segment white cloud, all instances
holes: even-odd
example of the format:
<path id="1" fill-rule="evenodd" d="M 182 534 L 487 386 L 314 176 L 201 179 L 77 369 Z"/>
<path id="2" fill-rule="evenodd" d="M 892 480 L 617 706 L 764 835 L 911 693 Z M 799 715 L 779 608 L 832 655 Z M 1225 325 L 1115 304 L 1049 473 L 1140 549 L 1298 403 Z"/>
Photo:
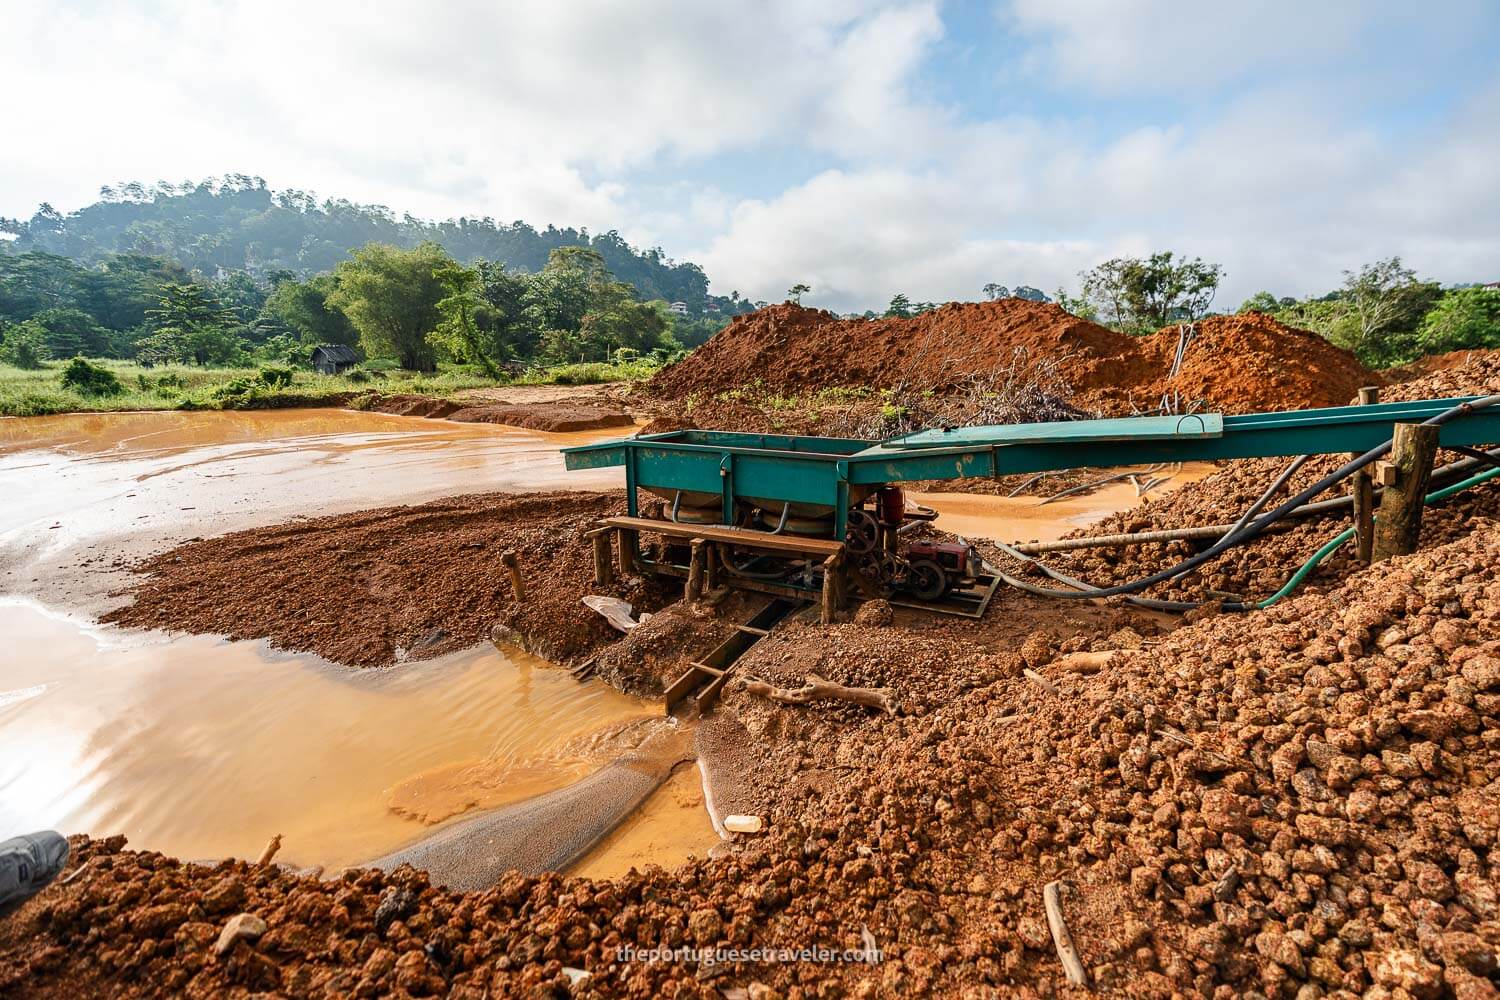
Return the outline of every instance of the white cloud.
<path id="1" fill-rule="evenodd" d="M 1472 39 L 1483 0 L 1424 5 L 1296 2 L 1212 7 L 1169 0 L 1015 0 L 999 13 L 1018 44 L 981 54 L 994 94 L 969 81 L 929 88 L 953 39 L 935 0 L 776 0 L 753 7 L 660 0 L 503 4 L 467 0 L 416 6 L 384 0 L 170 0 L 128 11 L 102 5 L 12 0 L 0 6 L 8 62 L 7 149 L 0 161 L 0 215 L 26 215 L 44 198 L 66 211 L 92 200 L 100 183 L 250 172 L 270 181 L 428 216 L 469 215 L 618 229 L 629 239 L 704 263 L 717 288 L 773 300 L 798 280 L 815 286 L 809 301 L 841 309 L 875 307 L 900 290 L 919 300 L 975 296 L 986 281 L 1054 288 L 1105 256 L 1169 248 L 1223 262 L 1230 274 L 1223 301 L 1231 303 L 1262 287 L 1287 295 L 1330 288 L 1343 269 L 1391 252 L 1443 281 L 1491 279 L 1500 253 L 1500 195 L 1492 178 L 1500 149 L 1500 84 L 1477 89 L 1453 111 L 1408 109 L 1398 132 L 1381 115 Z M 756 183 L 759 167 L 803 171 L 786 184 Z"/>
<path id="2" fill-rule="evenodd" d="M 599 179 L 664 155 L 691 157 L 746 147 L 775 135 L 820 135 L 834 145 L 886 111 L 890 92 L 912 68 L 899 43 L 910 29 L 930 34 L 940 28 L 932 5 L 769 3 L 750 18 L 737 7 L 652 0 L 625 5 L 603 0 L 560 4 L 410 3 L 282 0 L 203 3 L 169 0 L 148 12 L 120 13 L 107 6 L 59 9 L 51 0 L 12 0 L 0 13 L 0 29 L 29 98 L 13 109 L 23 137 L 0 165 L 0 212 L 27 212 L 43 197 L 70 208 L 87 200 L 105 180 L 210 175 L 235 170 L 420 213 L 487 214 L 625 228 L 617 190 Z M 890 68 L 861 76 L 853 70 L 863 62 Z"/>

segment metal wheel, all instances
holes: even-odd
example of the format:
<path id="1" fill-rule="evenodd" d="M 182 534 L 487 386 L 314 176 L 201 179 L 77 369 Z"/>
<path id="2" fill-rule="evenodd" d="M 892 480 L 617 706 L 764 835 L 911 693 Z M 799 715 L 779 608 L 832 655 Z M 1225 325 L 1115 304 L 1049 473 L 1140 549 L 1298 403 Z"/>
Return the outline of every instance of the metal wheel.
<path id="1" fill-rule="evenodd" d="M 901 569 L 900 561 L 891 553 L 882 549 L 876 549 L 853 557 L 853 568 L 868 585 L 883 596 L 888 595 L 892 592 L 895 580 Z"/>
<path id="2" fill-rule="evenodd" d="M 880 537 L 879 524 L 872 515 L 865 511 L 851 508 L 846 528 L 845 545 L 847 550 L 857 556 L 870 552 L 878 546 Z"/>
<path id="3" fill-rule="evenodd" d="M 949 581 L 947 575 L 938 563 L 929 559 L 917 559 L 909 562 L 904 589 L 920 600 L 937 600 L 948 590 Z"/>

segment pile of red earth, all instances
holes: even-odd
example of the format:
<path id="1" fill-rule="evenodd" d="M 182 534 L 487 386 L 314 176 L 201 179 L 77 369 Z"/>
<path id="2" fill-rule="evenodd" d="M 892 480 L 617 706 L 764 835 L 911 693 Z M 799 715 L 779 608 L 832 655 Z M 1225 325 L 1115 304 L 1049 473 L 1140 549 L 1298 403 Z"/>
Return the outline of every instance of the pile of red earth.
<path id="1" fill-rule="evenodd" d="M 310 519 L 189 542 L 146 560 L 137 570 L 147 575 L 132 591 L 133 602 L 104 618 L 122 626 L 225 635 L 233 639 L 266 638 L 280 648 L 315 652 L 332 661 L 355 666 L 381 666 L 469 647 L 496 636 L 558 663 L 580 660 L 616 636 L 600 616 L 578 603 L 581 594 L 610 593 L 649 611 L 663 602 L 659 589 L 636 579 L 603 591 L 593 586 L 592 546 L 583 536 L 599 518 L 625 513 L 623 494 L 566 491 L 534 494 L 486 494 Z M 502 555 L 514 551 L 522 573 L 525 598 L 517 602 Z"/>
<path id="2" fill-rule="evenodd" d="M 1183 406 L 1201 399 L 1211 409 L 1234 412 L 1340 405 L 1375 379 L 1352 355 L 1312 333 L 1289 327 L 1259 313 L 1200 320 L 1175 375 L 1171 374 L 1180 336 L 1176 325 L 1146 337 L 1129 337 L 1069 314 L 1058 306 L 1011 298 L 984 303 L 954 303 L 910 319 L 841 320 L 830 313 L 789 304 L 770 307 L 739 318 L 682 361 L 652 378 L 648 391 L 664 399 L 704 398 L 756 385 L 772 393 L 792 394 L 833 387 L 889 387 L 903 384 L 942 392 L 976 373 L 1010 366 L 1020 354 L 1028 364 L 1055 361 L 1077 404 L 1115 414 L 1155 409 L 1163 395 L 1177 393 Z"/>
<path id="3" fill-rule="evenodd" d="M 616 427 L 633 426 L 635 420 L 622 409 L 589 404 L 561 401 L 521 404 L 498 404 L 468 405 L 437 397 L 403 394 L 370 394 L 354 401 L 355 408 L 397 415 L 447 419 L 459 422 L 491 423 L 551 432 L 567 432 Z"/>
<path id="4" fill-rule="evenodd" d="M 1226 594 L 1258 600 L 1275 592 L 1295 569 L 1351 522 L 1349 510 L 1314 517 L 1288 520 L 1250 544 L 1230 550 L 1184 576 L 1144 591 L 1145 596 L 1190 601 L 1211 600 Z M 1232 462 L 1219 472 L 1138 507 L 1111 516 L 1069 538 L 1234 523 L 1284 469 L 1288 459 L 1257 459 Z M 1042 561 L 1096 586 L 1110 586 L 1143 577 L 1179 563 L 1210 543 L 1177 541 L 1053 553 Z M 1395 401 L 1500 393 L 1500 351 L 1474 355 L 1464 363 L 1443 368 L 1427 376 L 1383 390 L 1382 400 Z M 1426 510 L 1420 544 L 1425 548 L 1459 537 L 1484 520 L 1500 517 L 1500 483 L 1493 482 L 1474 487 Z M 1267 509 L 1272 508 L 1336 469 L 1345 459 L 1339 456 L 1319 456 L 1306 463 Z M 1313 584 L 1344 578 L 1354 566 L 1353 545 L 1344 545 L 1325 560 L 1311 580 Z M 1456 453 L 1440 452 L 1440 463 L 1463 459 Z M 1348 493 L 1346 485 L 1314 499 Z"/>
<path id="5" fill-rule="evenodd" d="M 77 843 L 82 875 L 53 885 L 0 925 L 0 992 L 15 996 L 166 995 L 340 995 L 725 997 L 952 996 L 1057 996 L 1067 989 L 1042 910 L 1043 885 L 1063 879 L 1062 911 L 1093 987 L 1115 996 L 1477 998 L 1495 995 L 1500 938 L 1500 580 L 1500 531 L 1490 530 L 1364 571 L 1332 595 L 1308 594 L 1261 614 L 1209 618 L 1153 642 L 1125 627 L 1092 645 L 1119 650 L 1108 669 L 1091 675 L 1072 668 L 1085 636 L 1059 642 L 1039 631 L 1020 648 L 964 645 L 959 622 L 798 627 L 753 646 L 741 669 L 783 683 L 816 669 L 840 684 L 890 686 L 904 714 L 879 716 L 847 704 L 782 707 L 737 690 L 724 703 L 750 725 L 768 833 L 736 839 L 725 856 L 608 880 L 508 875 L 489 891 L 464 894 L 435 889 L 414 873 L 354 872 L 328 882 L 238 862 L 199 867 L 105 843 Z M 864 948 L 870 935 L 880 962 L 619 961 L 619 947 Z M 213 953 L 221 930 L 240 912 L 264 921 L 265 928 Z"/>

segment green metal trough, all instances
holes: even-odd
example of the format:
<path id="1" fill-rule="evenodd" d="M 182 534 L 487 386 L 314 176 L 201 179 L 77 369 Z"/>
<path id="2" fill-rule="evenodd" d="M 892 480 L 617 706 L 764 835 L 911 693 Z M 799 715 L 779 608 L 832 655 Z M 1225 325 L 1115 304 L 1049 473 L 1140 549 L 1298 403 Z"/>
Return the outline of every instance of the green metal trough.
<path id="1" fill-rule="evenodd" d="M 695 506 L 716 505 L 725 524 L 735 523 L 737 505 L 809 516 L 832 516 L 832 538 L 844 540 L 849 509 L 883 485 L 911 481 L 988 477 L 1085 467 L 1106 467 L 1148 463 L 1363 452 L 1389 439 L 1395 423 L 1419 423 L 1476 397 L 1456 398 L 1242 415 L 1196 414 L 925 430 L 883 441 L 690 430 L 653 434 L 563 449 L 567 469 L 625 466 L 630 515 L 639 515 L 639 490 L 645 490 L 676 504 L 685 498 Z M 1442 444 L 1469 445 L 1500 442 L 1500 406 L 1458 416 L 1441 427 Z"/>

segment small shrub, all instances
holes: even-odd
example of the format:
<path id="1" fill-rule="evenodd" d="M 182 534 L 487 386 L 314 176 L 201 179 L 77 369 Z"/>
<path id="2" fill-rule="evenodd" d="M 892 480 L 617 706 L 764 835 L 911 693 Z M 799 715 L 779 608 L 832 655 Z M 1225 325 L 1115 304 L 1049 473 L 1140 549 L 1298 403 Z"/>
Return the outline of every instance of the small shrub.
<path id="1" fill-rule="evenodd" d="M 258 380 L 264 386 L 272 389 L 289 387 L 293 383 L 293 369 L 283 367 L 267 366 L 259 369 Z"/>
<path id="2" fill-rule="evenodd" d="M 123 387 L 114 373 L 108 369 L 92 364 L 82 357 L 74 357 L 63 370 L 60 380 L 62 386 L 86 396 L 113 396 L 123 392 Z"/>

